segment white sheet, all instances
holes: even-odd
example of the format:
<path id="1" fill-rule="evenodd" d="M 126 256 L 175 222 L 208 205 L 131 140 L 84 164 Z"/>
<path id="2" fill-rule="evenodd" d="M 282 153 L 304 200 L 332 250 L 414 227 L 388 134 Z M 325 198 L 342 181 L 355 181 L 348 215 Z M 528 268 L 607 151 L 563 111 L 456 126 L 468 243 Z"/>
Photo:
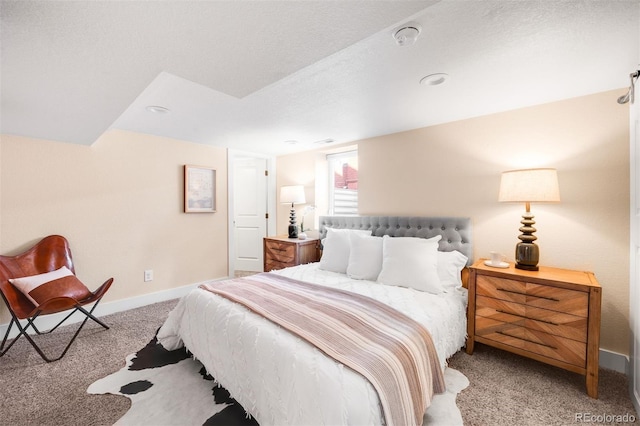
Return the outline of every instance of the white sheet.
<path id="1" fill-rule="evenodd" d="M 243 307 L 207 291 L 196 289 L 180 300 L 158 333 L 159 342 L 167 349 L 174 349 L 184 344 L 218 381 L 262 425 L 284 425 L 339 424 L 366 425 L 383 424 L 377 394 L 369 382 L 361 376 L 324 355 L 311 345 Z M 346 275 L 320 270 L 317 263 L 272 272 L 296 279 L 360 293 L 386 303 L 425 325 L 431 332 L 443 370 L 447 359 L 464 345 L 466 333 L 466 290 L 434 295 L 411 289 L 387 286 L 369 281 L 350 280 Z"/>

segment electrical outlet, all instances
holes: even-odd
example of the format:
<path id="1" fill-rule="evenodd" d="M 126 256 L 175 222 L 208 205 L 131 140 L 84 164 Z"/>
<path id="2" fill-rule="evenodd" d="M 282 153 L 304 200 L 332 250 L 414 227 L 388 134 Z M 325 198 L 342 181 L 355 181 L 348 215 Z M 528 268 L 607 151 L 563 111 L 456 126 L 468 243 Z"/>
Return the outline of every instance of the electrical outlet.
<path id="1" fill-rule="evenodd" d="M 144 282 L 148 282 L 153 280 L 153 270 L 145 270 L 144 273 Z"/>

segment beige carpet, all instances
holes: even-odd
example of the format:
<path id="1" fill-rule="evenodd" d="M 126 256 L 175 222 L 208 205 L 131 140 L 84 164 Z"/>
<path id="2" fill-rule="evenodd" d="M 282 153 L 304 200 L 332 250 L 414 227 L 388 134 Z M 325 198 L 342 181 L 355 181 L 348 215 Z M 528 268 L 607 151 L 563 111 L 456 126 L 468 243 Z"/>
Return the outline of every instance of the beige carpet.
<path id="1" fill-rule="evenodd" d="M 629 396 L 627 377 L 623 374 L 600 368 L 599 389 L 599 399 L 595 400 L 587 396 L 583 376 L 483 345 L 477 345 L 474 353 L 471 357 L 463 351 L 457 353 L 450 361 L 451 366 L 466 375 L 470 382 L 470 386 L 458 395 L 458 405 L 466 425 L 573 425 L 587 422 L 576 422 L 576 415 L 613 415 L 629 414 L 638 418 Z"/>
<path id="2" fill-rule="evenodd" d="M 0 361 L 0 425 L 27 425 L 111 425 L 127 411 L 130 405 L 128 398 L 109 395 L 89 395 L 85 391 L 92 382 L 121 368 L 127 355 L 146 345 L 178 300 L 174 300 L 103 317 L 110 330 L 105 330 L 97 324 L 88 323 L 63 359 L 49 364 L 44 362 L 24 338 L 20 339 Z M 59 346 L 62 339 L 66 342 L 75 330 L 75 324 L 56 330 L 53 336 L 38 336 L 38 342 L 45 341 L 44 348 L 45 353 L 54 353 L 55 343 Z"/>
<path id="3" fill-rule="evenodd" d="M 85 392 L 91 383 L 120 369 L 126 356 L 147 344 L 177 301 L 170 301 L 104 317 L 111 330 L 88 324 L 64 358 L 51 364 L 46 364 L 23 338 L 0 361 L 0 425 L 111 425 L 129 409 L 128 398 L 109 395 L 90 395 Z M 466 425 L 576 425 L 576 414 L 583 413 L 593 416 L 630 414 L 637 417 L 628 394 L 628 383 L 625 375 L 600 369 L 600 399 L 594 401 L 584 393 L 584 382 L 581 376 L 478 344 L 473 357 L 459 351 L 450 361 L 450 365 L 464 374 L 470 380 L 470 386 L 459 393 L 457 401 Z M 39 337 L 46 351 L 60 343 L 58 337 L 67 337 L 74 332 L 74 325 L 57 331 L 54 337 Z"/>

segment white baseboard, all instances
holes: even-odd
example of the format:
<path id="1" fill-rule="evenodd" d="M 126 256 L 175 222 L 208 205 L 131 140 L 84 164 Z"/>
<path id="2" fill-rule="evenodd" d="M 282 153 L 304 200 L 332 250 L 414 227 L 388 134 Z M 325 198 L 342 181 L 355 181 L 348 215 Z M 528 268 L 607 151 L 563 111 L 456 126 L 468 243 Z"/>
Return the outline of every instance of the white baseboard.
<path id="1" fill-rule="evenodd" d="M 100 303 L 94 312 L 95 317 L 100 317 L 152 304 L 182 297 L 201 284 L 205 282 L 210 282 L 210 280 L 184 286 L 128 298 L 109 302 L 104 302 Z M 46 331 L 53 327 L 66 316 L 69 312 L 63 312 L 55 314 L 44 316 L 36 320 L 36 326 L 42 331 Z M 85 317 L 82 313 L 76 313 L 64 323 L 66 325 L 83 321 Z M 0 341 L 5 334 L 9 324 L 5 323 L 0 325 Z M 9 338 L 12 338 L 18 335 L 17 327 L 13 326 Z M 27 321 L 21 321 L 22 326 L 26 326 Z M 29 334 L 34 334 L 33 330 L 29 329 Z M 218 280 L 227 279 L 226 277 Z"/>
<path id="2" fill-rule="evenodd" d="M 629 373 L 629 360 L 628 356 L 614 352 L 602 349 L 600 349 L 599 354 L 599 367 L 605 368 L 619 372 L 628 375 Z"/>

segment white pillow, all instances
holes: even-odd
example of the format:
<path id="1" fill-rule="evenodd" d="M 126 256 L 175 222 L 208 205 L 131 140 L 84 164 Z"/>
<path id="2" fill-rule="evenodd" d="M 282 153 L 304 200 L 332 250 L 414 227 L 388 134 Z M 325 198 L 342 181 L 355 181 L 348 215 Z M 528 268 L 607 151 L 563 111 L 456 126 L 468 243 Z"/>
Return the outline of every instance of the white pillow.
<path id="1" fill-rule="evenodd" d="M 50 287 L 60 280 L 67 277 L 71 277 L 65 285 L 69 285 L 73 288 L 80 286 L 84 289 L 84 285 L 78 281 L 70 270 L 65 266 L 56 270 L 41 274 L 18 278 L 14 278 L 7 280 L 12 284 L 21 292 L 37 307 L 52 297 Z"/>
<path id="2" fill-rule="evenodd" d="M 383 236 L 383 257 L 382 268 L 377 281 L 384 284 L 411 288 L 435 294 L 441 294 L 444 290 L 438 275 L 438 242 L 442 236 L 438 236 L 428 239 L 409 237 L 395 237 Z"/>
<path id="3" fill-rule="evenodd" d="M 323 251 L 318 268 L 325 270 L 346 274 L 350 252 L 350 233 L 358 233 L 364 235 L 371 235 L 371 230 L 361 230 L 341 229 L 327 228 L 327 235 L 323 242 Z"/>
<path id="4" fill-rule="evenodd" d="M 363 235 L 358 233 L 351 233 L 350 238 L 351 247 L 348 264 L 346 272 L 351 279 L 376 281 L 382 267 L 383 251 L 383 238 L 372 236 Z"/>
<path id="5" fill-rule="evenodd" d="M 450 252 L 442 252 L 438 251 L 437 255 L 438 259 L 438 276 L 445 291 L 450 291 L 454 289 L 462 287 L 461 274 L 462 269 L 466 266 L 468 259 L 467 257 L 458 251 L 455 250 Z"/>

